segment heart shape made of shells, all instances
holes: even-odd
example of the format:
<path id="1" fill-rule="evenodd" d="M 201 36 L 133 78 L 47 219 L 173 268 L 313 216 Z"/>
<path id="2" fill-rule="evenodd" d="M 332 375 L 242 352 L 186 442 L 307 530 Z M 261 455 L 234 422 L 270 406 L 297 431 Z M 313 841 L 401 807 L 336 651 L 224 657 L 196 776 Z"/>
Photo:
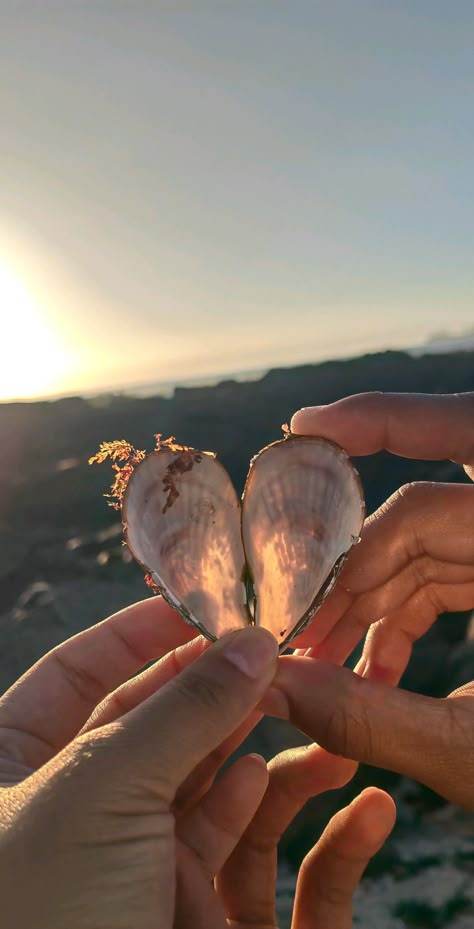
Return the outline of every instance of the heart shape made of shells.
<path id="1" fill-rule="evenodd" d="M 121 504 L 125 537 L 133 556 L 151 577 L 152 584 L 181 615 L 212 641 L 232 630 L 255 624 L 270 630 L 283 650 L 308 624 L 334 584 L 351 546 L 358 541 L 365 513 L 364 496 L 359 476 L 344 449 L 320 438 L 290 435 L 266 447 L 251 462 L 241 504 L 228 473 L 212 453 L 166 443 L 140 461 L 131 475 Z"/>

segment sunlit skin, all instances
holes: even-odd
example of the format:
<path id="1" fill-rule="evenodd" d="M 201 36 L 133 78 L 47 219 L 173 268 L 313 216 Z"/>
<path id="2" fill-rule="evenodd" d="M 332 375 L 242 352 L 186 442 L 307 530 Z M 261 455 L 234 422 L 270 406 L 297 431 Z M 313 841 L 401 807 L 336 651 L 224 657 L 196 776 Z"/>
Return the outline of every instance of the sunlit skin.
<path id="1" fill-rule="evenodd" d="M 51 329 L 45 313 L 33 294 L 23 283 L 15 271 L 0 256 L 0 315 L 2 322 L 1 337 L 0 400 L 23 398 L 33 398 L 60 390 L 62 378 L 66 370 L 67 360 L 65 353 Z"/>
<path id="2" fill-rule="evenodd" d="M 308 797 L 346 784 L 356 769 L 355 762 L 330 755 L 318 746 L 279 754 L 267 768 L 260 756 L 243 756 L 215 780 L 218 770 L 261 716 L 257 706 L 277 670 L 276 642 L 266 630 L 250 628 L 225 636 L 212 646 L 197 636 L 160 598 L 150 598 L 77 635 L 46 656 L 0 701 L 0 820 L 3 853 L 0 871 L 2 924 L 17 929 L 107 929 L 150 929 L 230 929 L 276 929 L 275 892 L 278 838 Z M 304 862 L 298 879 L 293 929 L 347 929 L 351 924 L 352 897 L 364 869 L 394 826 L 395 806 L 387 793 L 370 787 L 345 809 L 338 812 Z M 19 877 L 29 893 L 18 893 Z"/>

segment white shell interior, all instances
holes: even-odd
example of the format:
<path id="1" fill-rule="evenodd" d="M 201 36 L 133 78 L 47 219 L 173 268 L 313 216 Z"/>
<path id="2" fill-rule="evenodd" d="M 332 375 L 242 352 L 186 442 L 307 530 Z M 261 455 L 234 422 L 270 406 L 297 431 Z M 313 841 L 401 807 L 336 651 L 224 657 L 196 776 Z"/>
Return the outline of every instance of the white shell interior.
<path id="1" fill-rule="evenodd" d="M 339 559 L 350 550 L 360 533 L 364 516 L 364 502 L 357 474 L 345 452 L 333 444 L 316 438 L 292 437 L 266 448 L 253 460 L 245 491 L 242 512 L 242 538 L 256 598 L 255 622 L 272 632 L 280 643 L 284 642 L 312 606 L 321 588 Z"/>
<path id="2" fill-rule="evenodd" d="M 157 586 L 165 589 L 168 599 L 190 620 L 211 638 L 216 638 L 234 629 L 245 627 L 249 621 L 244 580 L 245 560 L 241 538 L 239 501 L 229 476 L 223 467 L 212 457 L 205 455 L 188 470 L 172 476 L 178 495 L 165 512 L 168 495 L 164 482 L 178 455 L 167 448 L 149 455 L 137 466 L 128 484 L 123 507 L 124 526 L 128 543 L 135 558 L 148 570 Z"/>

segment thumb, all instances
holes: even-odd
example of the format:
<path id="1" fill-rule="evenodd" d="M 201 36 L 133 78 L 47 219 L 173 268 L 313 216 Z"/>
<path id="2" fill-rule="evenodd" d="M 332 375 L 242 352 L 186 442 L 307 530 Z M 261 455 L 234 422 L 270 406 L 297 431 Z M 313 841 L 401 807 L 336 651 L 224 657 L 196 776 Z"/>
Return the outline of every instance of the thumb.
<path id="1" fill-rule="evenodd" d="M 474 808 L 472 785 L 474 777 L 474 762 L 472 750 L 473 712 L 472 701 L 465 697 L 436 699 L 418 695 L 360 677 L 349 670 L 315 659 L 304 657 L 282 658 L 274 684 L 286 697 L 290 721 L 331 753 L 406 775 L 423 783 L 449 800 L 469 809 Z M 471 731 L 471 741 L 465 737 Z"/>
<path id="2" fill-rule="evenodd" d="M 196 660 L 149 698 L 114 724 L 97 731 L 97 736 L 101 741 L 106 734 L 106 752 L 98 752 L 99 759 L 105 755 L 108 778 L 118 775 L 123 783 L 130 781 L 135 785 L 145 785 L 167 802 L 171 802 L 178 788 L 188 775 L 244 721 L 255 707 L 275 675 L 277 668 L 278 646 L 275 638 L 266 630 L 250 627 L 225 636 L 209 648 Z"/>

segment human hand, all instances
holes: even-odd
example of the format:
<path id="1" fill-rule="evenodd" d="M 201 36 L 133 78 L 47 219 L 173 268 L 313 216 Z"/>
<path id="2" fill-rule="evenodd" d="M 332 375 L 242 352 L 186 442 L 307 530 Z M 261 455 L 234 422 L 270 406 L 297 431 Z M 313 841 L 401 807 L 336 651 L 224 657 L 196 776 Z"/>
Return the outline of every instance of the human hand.
<path id="1" fill-rule="evenodd" d="M 361 544 L 352 550 L 337 586 L 315 618 L 314 623 L 296 644 L 311 647 L 306 656 L 284 659 L 276 682 L 288 699 L 286 713 L 296 725 L 332 752 L 412 776 L 467 809 L 474 809 L 474 682 L 465 685 L 441 701 L 393 689 L 410 659 L 413 642 L 425 633 L 441 611 L 466 610 L 474 606 L 474 486 L 421 483 L 405 486 L 365 522 Z M 366 394 L 348 398 L 329 406 L 301 411 L 293 417 L 292 430 L 321 435 L 340 443 L 351 455 L 371 454 L 384 448 L 402 456 L 432 459 L 451 459 L 465 466 L 466 472 L 474 478 L 474 395 L 444 396 Z M 343 663 L 367 629 L 368 634 L 356 674 L 325 662 Z"/>
<path id="2" fill-rule="evenodd" d="M 268 764 L 269 782 L 264 798 L 248 828 L 218 877 L 216 884 L 233 929 L 276 929 L 275 890 L 277 874 L 277 846 L 282 833 L 310 797 L 344 785 L 351 779 L 357 767 L 356 763 L 329 754 L 317 745 L 284 751 Z M 375 788 L 369 788 L 332 818 L 320 839 L 306 857 L 300 869 L 293 913 L 292 929 L 348 929 L 352 924 L 352 896 L 371 857 L 378 851 L 393 827 L 395 818 L 395 805 L 387 794 Z"/>
<path id="3" fill-rule="evenodd" d="M 230 635 L 211 647 L 200 638 L 182 645 L 137 677 L 121 683 L 153 658 L 193 635 L 163 602 L 151 600 L 126 610 L 58 647 L 35 666 L 0 700 L 0 865 L 0 893 L 3 929 L 129 929 L 170 928 L 219 929 L 227 925 L 225 912 L 211 884 L 253 816 L 269 781 L 264 760 L 251 756 L 241 759 L 210 787 L 216 769 L 258 716 L 255 707 L 277 670 L 277 644 L 268 632 L 252 628 Z"/>

